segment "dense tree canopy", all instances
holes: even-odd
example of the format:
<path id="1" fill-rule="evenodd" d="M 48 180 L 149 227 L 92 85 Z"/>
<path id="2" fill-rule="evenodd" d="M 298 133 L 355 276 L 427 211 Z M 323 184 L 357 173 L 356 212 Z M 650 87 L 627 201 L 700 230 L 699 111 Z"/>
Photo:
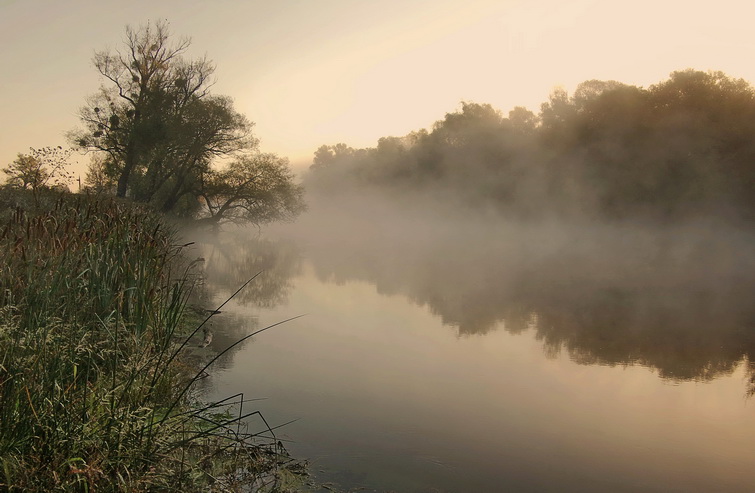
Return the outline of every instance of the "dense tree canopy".
<path id="1" fill-rule="evenodd" d="M 466 206 L 492 206 L 514 216 L 554 214 L 611 218 L 644 217 L 666 220 L 711 213 L 755 219 L 755 92 L 749 83 L 717 72 L 686 70 L 672 73 L 669 79 L 644 89 L 614 81 L 589 80 L 579 85 L 571 97 L 562 89 L 554 90 L 537 115 L 519 106 L 506 117 L 489 105 L 463 102 L 459 111 L 448 114 L 429 131 L 418 131 L 402 138 L 382 138 L 374 149 L 353 149 L 343 144 L 319 148 L 306 183 L 314 191 L 363 187 L 422 190 Z"/>
<path id="2" fill-rule="evenodd" d="M 90 172 L 93 188 L 102 190 L 114 186 L 116 195 L 152 204 L 164 211 L 184 215 L 191 215 L 210 212 L 215 221 L 238 219 L 237 215 L 225 218 L 223 212 L 236 210 L 233 203 L 217 210 L 203 206 L 222 200 L 212 194 L 221 193 L 224 200 L 239 203 L 254 199 L 263 215 L 253 218 L 249 208 L 245 217 L 256 222 L 287 216 L 302 207 L 300 190 L 293 183 L 291 173 L 284 176 L 290 181 L 288 189 L 258 179 L 241 191 L 228 195 L 218 180 L 231 175 L 216 172 L 212 167 L 216 158 L 239 158 L 243 162 L 255 160 L 259 154 L 258 143 L 251 133 L 252 123 L 234 109 L 232 99 L 210 93 L 214 65 L 205 58 L 190 60 L 184 57 L 190 44 L 188 39 L 172 40 L 166 23 L 159 22 L 137 29 L 127 28 L 125 41 L 121 49 L 96 52 L 93 62 L 104 82 L 99 91 L 88 99 L 79 114 L 84 128 L 70 134 L 72 143 L 82 149 L 99 153 Z M 269 208 L 296 201 L 288 210 L 270 213 Z M 261 189 L 275 190 L 262 197 Z M 278 197 L 276 193 L 290 193 L 289 197 Z M 259 204 L 268 199 L 267 209 Z"/>

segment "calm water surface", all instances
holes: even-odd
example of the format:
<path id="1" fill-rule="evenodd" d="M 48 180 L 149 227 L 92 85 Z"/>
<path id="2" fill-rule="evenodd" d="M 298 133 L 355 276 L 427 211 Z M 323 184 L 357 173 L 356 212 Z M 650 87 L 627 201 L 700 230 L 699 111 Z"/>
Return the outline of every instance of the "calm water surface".
<path id="1" fill-rule="evenodd" d="M 576 234 L 549 227 L 473 234 L 455 227 L 416 234 L 368 233 L 316 241 L 311 231 L 275 233 L 278 238 L 229 235 L 200 244 L 205 263 L 209 305 L 220 303 L 252 274 L 264 269 L 264 274 L 213 318 L 213 348 L 220 350 L 254 330 L 303 313 L 307 315 L 260 334 L 223 356 L 207 381 L 209 398 L 221 398 L 238 392 L 263 400 L 253 403 L 273 426 L 297 419 L 277 432 L 294 456 L 308 459 L 318 480 L 349 490 L 417 492 L 516 491 L 720 491 L 755 491 L 755 401 L 748 399 L 751 371 L 748 358 L 755 353 L 752 260 L 745 252 L 751 236 L 739 232 L 725 237 L 697 226 L 672 233 L 609 228 Z M 350 224 L 340 223 L 337 230 L 354 232 Z"/>

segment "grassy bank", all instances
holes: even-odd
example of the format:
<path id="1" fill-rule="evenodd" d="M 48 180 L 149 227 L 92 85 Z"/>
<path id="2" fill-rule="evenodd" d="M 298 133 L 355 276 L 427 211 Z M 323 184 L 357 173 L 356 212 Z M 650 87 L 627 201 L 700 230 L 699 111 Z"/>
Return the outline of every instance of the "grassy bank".
<path id="1" fill-rule="evenodd" d="M 186 309 L 192 288 L 192 265 L 181 261 L 181 247 L 160 217 L 146 210 L 115 202 L 68 195 L 46 196 L 39 207 L 25 206 L 34 202 L 16 192 L 1 191 L 0 196 L 0 249 L 4 257 L 0 264 L 0 491 L 183 491 L 234 490 L 245 482 L 253 490 L 281 490 L 292 469 L 290 460 L 268 429 L 264 440 L 256 433 L 244 433 L 240 423 L 244 411 L 224 405 L 202 405 L 192 398 L 192 386 L 201 371 L 184 356 L 202 320 L 191 320 Z"/>

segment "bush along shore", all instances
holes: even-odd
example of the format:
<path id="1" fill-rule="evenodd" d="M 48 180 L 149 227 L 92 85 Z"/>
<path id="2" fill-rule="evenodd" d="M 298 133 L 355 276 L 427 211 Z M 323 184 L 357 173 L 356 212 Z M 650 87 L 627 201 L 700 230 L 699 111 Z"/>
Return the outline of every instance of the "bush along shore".
<path id="1" fill-rule="evenodd" d="M 205 404 L 198 400 L 192 387 L 206 370 L 185 355 L 201 336 L 203 321 L 187 309 L 195 282 L 192 264 L 183 260 L 175 233 L 158 215 L 130 204 L 66 194 L 46 196 L 42 201 L 5 189 L 0 194 L 0 325 L 0 491 L 282 491 L 297 489 L 304 467 L 289 457 L 271 429 L 247 431 L 242 422 L 251 414 L 238 396 L 219 403 Z"/>

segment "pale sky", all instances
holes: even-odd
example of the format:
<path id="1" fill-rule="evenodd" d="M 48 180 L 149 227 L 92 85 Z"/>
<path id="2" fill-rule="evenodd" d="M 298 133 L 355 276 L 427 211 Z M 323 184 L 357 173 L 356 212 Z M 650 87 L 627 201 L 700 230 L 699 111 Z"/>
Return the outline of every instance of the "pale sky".
<path id="1" fill-rule="evenodd" d="M 579 82 L 591 79 L 614 80 L 645 87 L 667 78 L 672 71 L 684 69 L 719 70 L 755 83 L 755 29 L 755 3 L 748 0 L 645 0 L 623 1 L 601 0 L 222 0 L 206 1 L 184 0 L 119 1 L 95 0 L 0 0 L 0 65 L 2 69 L 0 99 L 0 166 L 6 165 L 27 148 L 66 144 L 64 134 L 78 125 L 77 112 L 86 96 L 96 91 L 101 80 L 90 62 L 95 51 L 121 46 L 126 25 L 138 26 L 149 20 L 167 19 L 175 36 L 192 38 L 191 57 L 206 55 L 217 64 L 215 93 L 233 97 L 237 109 L 255 123 L 262 150 L 288 157 L 299 168 L 305 167 L 319 145 L 343 142 L 355 147 L 373 147 L 379 138 L 427 128 L 466 101 L 489 103 L 506 113 L 515 106 L 525 106 L 536 112 L 557 85 L 571 92 Z"/>

